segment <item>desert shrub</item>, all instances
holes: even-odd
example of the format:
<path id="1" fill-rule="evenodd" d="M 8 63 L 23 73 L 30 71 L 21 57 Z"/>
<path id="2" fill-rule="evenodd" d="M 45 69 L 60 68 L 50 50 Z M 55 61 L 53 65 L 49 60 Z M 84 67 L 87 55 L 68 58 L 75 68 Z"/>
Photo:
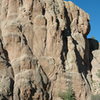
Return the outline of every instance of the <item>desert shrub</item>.
<path id="1" fill-rule="evenodd" d="M 97 71 L 99 72 L 95 74 L 99 77 L 97 78 L 100 78 L 100 70 Z"/>
<path id="2" fill-rule="evenodd" d="M 98 95 L 92 95 L 91 100 L 100 100 L 100 94 L 96 94 Z"/>
<path id="3" fill-rule="evenodd" d="M 68 88 L 68 90 L 66 92 L 62 93 L 59 94 L 59 98 L 60 97 L 64 100 L 75 100 L 75 96 L 73 90 L 70 88 Z"/>
<path id="4" fill-rule="evenodd" d="M 92 39 L 96 39 L 93 35 L 91 38 Z"/>

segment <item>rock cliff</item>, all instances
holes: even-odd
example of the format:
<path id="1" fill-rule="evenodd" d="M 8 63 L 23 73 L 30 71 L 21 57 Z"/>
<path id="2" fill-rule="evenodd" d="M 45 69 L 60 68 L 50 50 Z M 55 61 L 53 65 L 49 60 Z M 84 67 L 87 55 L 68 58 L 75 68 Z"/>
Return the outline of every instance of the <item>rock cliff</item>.
<path id="1" fill-rule="evenodd" d="M 87 38 L 90 28 L 89 19 L 89 15 L 81 9 L 71 2 L 65 2 L 62 0 L 0 0 L 0 100 L 64 100 L 58 95 L 61 93 L 66 92 L 69 86 L 71 87 L 74 92 L 76 100 L 91 100 L 92 82 L 91 71 L 92 67 L 91 62 L 94 62 L 93 57 L 98 56 L 94 51 L 93 56 L 91 53 L 90 46 L 89 47 L 90 42 Z M 92 65 L 95 66 L 96 63 Z M 90 54 L 92 57 L 91 59 Z"/>
<path id="2" fill-rule="evenodd" d="M 90 52 L 90 58 L 92 69 L 91 68 L 92 78 L 92 90 L 93 94 L 97 95 L 98 93 L 100 96 L 100 45 L 98 41 L 94 39 L 89 39 L 90 49 L 91 54 Z"/>

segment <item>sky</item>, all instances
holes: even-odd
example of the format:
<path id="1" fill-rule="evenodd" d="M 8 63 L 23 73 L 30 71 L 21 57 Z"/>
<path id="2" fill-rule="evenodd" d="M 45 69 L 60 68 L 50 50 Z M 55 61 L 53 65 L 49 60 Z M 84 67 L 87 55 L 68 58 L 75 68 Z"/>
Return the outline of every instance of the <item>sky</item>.
<path id="1" fill-rule="evenodd" d="M 99 41 L 100 43 L 100 0 L 64 0 L 67 1 L 71 1 L 75 3 L 75 4 L 81 8 L 90 15 L 90 20 L 91 30 L 88 36 L 88 38 L 95 37 L 95 39 Z"/>

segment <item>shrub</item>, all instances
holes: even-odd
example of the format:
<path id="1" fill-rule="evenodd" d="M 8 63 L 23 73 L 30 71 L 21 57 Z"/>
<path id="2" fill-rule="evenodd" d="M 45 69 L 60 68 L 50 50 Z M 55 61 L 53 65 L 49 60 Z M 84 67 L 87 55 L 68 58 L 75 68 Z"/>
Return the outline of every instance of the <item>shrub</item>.
<path id="1" fill-rule="evenodd" d="M 99 77 L 97 78 L 100 78 L 100 70 L 97 71 L 99 72 L 95 74 Z"/>
<path id="2" fill-rule="evenodd" d="M 95 39 L 94 35 L 93 37 L 92 35 L 91 39 Z"/>
<path id="3" fill-rule="evenodd" d="M 92 95 L 91 100 L 100 100 L 100 94 L 96 94 L 98 95 Z"/>
<path id="4" fill-rule="evenodd" d="M 75 96 L 73 90 L 70 88 L 68 88 L 68 90 L 66 92 L 62 93 L 59 94 L 59 98 L 60 97 L 64 100 L 75 100 Z"/>

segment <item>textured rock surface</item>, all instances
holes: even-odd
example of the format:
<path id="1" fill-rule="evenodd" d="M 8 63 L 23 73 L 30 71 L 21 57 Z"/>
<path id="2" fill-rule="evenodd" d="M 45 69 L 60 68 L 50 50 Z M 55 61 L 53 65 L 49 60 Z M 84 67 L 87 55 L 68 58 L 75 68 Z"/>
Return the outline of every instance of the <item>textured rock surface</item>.
<path id="1" fill-rule="evenodd" d="M 67 92 L 66 91 L 69 85 L 70 85 L 75 93 L 76 100 L 90 100 L 91 90 L 91 70 L 89 46 L 89 42 L 86 37 L 89 32 L 90 28 L 89 21 L 89 15 L 82 10 L 71 2 L 65 2 L 62 0 L 1 0 L 0 3 L 0 100 L 63 100 L 59 97 L 59 93 Z M 72 78 L 68 79 L 69 75 Z M 70 84 L 69 83 L 70 79 Z"/>
<path id="2" fill-rule="evenodd" d="M 92 72 L 93 86 L 93 93 L 96 94 L 100 94 L 100 50 L 96 50 L 92 52 L 94 53 L 93 54 L 92 67 Z"/>
<path id="3" fill-rule="evenodd" d="M 93 80 L 92 86 L 92 90 L 93 94 L 96 94 L 94 95 L 99 94 L 100 94 L 100 45 L 98 41 L 94 39 L 89 39 L 90 45 L 91 54 L 90 55 L 92 68 L 91 73 L 92 71 L 92 82 Z"/>

